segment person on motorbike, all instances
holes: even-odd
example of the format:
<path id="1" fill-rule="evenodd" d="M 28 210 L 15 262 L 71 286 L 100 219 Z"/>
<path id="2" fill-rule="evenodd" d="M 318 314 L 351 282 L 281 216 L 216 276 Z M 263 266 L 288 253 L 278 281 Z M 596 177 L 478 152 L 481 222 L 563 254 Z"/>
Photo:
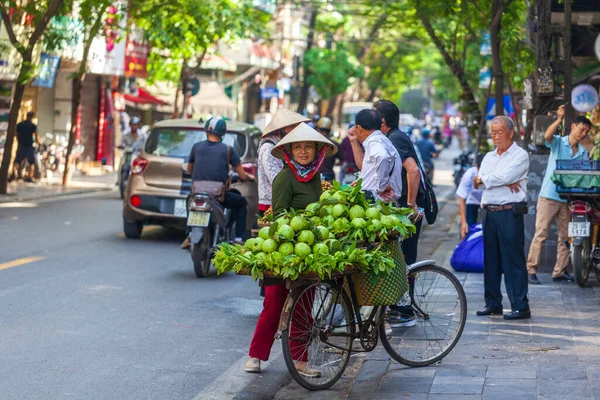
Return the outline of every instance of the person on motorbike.
<path id="1" fill-rule="evenodd" d="M 433 142 L 430 138 L 430 130 L 423 130 L 422 134 L 422 138 L 418 140 L 415 144 L 419 151 L 425 172 L 429 180 L 432 181 L 433 179 L 434 166 L 433 159 L 438 157 L 438 151 Z"/>
<path id="2" fill-rule="evenodd" d="M 272 151 L 272 155 L 285 162 L 285 166 L 275 179 L 273 183 L 273 214 L 292 209 L 300 210 L 305 209 L 308 204 L 318 201 L 322 192 L 321 179 L 318 171 L 321 164 L 326 158 L 334 155 L 338 148 L 334 144 L 306 124 L 301 123 L 278 143 Z M 284 283 L 265 287 L 265 297 L 262 310 L 258 320 L 249 350 L 249 358 L 245 365 L 245 371 L 251 373 L 261 373 L 261 361 L 267 361 L 274 342 L 281 313 L 288 294 L 289 293 Z M 321 372 L 310 367 L 307 362 L 308 348 L 312 343 L 299 339 L 301 328 L 298 323 L 293 323 L 290 327 L 290 336 L 298 339 L 291 341 L 291 351 L 297 371 L 305 377 L 316 378 L 321 377 Z M 307 320 L 311 315 L 312 304 L 307 304 L 306 307 L 298 307 L 294 312 L 294 321 Z"/>
<path id="3" fill-rule="evenodd" d="M 207 140 L 196 143 L 192 148 L 188 161 L 187 170 L 192 176 L 192 181 L 208 181 L 221 182 L 225 184 L 230 180 L 229 171 L 230 165 L 239 176 L 242 181 L 254 181 L 257 177 L 246 172 L 241 165 L 240 157 L 236 149 L 221 142 L 227 131 L 226 121 L 219 117 L 212 117 L 205 123 L 205 131 L 207 135 Z M 223 206 L 232 210 L 232 221 L 236 222 L 235 243 L 242 243 L 246 231 L 247 201 L 238 191 L 228 190 L 225 195 Z M 181 248 L 187 248 L 190 244 L 187 237 Z"/>
<path id="4" fill-rule="evenodd" d="M 336 142 L 332 141 L 334 143 L 338 150 L 335 156 L 324 160 L 319 171 L 321 175 L 322 179 L 332 182 L 335 178 L 335 173 L 333 169 L 336 163 L 336 160 L 338 160 L 340 164 L 344 162 L 344 154 L 340 144 Z M 332 119 L 325 117 L 320 118 L 317 124 L 317 131 L 331 141 L 330 137 L 332 126 Z"/>
<path id="5" fill-rule="evenodd" d="M 137 116 L 131 118 L 130 123 L 130 131 L 124 135 L 122 139 L 121 148 L 133 148 L 133 158 L 137 157 L 142 151 L 145 142 L 148 136 L 141 130 L 141 119 Z"/>
<path id="6" fill-rule="evenodd" d="M 535 233 L 530 246 L 527 262 L 528 280 L 530 284 L 540 284 L 537 272 L 541 257 L 541 253 L 547 238 L 552 221 L 556 219 L 558 233 L 556 261 L 552 275 L 553 282 L 573 282 L 575 278 L 566 271 L 569 265 L 569 249 L 565 243 L 568 239 L 568 228 L 570 217 L 570 212 L 567 202 L 558 195 L 556 184 L 550 180 L 555 170 L 557 160 L 588 160 L 589 156 L 588 152 L 581 143 L 588 135 L 592 125 L 590 120 L 582 116 L 576 117 L 571 126 L 571 130 L 569 136 L 560 136 L 556 134 L 558 127 L 562 124 L 566 111 L 565 105 L 558 107 L 556 121 L 548 127 L 544 134 L 545 144 L 551 150 L 545 174 L 537 201 L 536 214 Z"/>

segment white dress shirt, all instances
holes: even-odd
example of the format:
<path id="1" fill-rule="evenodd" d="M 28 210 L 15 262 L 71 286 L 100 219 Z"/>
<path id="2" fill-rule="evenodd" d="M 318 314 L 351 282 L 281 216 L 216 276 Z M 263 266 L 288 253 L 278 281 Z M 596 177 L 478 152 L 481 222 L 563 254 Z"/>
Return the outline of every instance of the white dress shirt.
<path id="1" fill-rule="evenodd" d="M 396 149 L 392 143 L 382 132 L 378 130 L 369 135 L 362 144 L 365 150 L 361 173 L 362 181 L 362 189 L 372 191 L 376 196 L 378 192 L 383 192 L 390 184 L 394 191 L 394 196 L 396 199 L 401 196 L 402 190 L 402 161 Z"/>
<path id="2" fill-rule="evenodd" d="M 481 205 L 501 205 L 520 202 L 524 202 L 526 198 L 529 164 L 529 154 L 515 143 L 513 143 L 506 152 L 499 156 L 497 150 L 487 153 L 483 160 L 479 171 L 479 175 L 483 184 L 483 191 Z M 508 186 L 513 183 L 518 183 L 521 190 L 517 193 L 513 193 Z"/>

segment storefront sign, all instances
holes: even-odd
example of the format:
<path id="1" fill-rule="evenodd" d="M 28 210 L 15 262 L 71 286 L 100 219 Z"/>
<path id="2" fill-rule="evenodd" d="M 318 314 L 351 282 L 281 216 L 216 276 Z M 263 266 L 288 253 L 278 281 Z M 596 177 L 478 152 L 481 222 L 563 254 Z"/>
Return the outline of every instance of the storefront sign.
<path id="1" fill-rule="evenodd" d="M 136 26 L 132 24 L 128 33 L 125 52 L 125 76 L 144 78 L 147 77 L 147 64 L 150 51 L 150 46 L 144 39 L 144 31 Z"/>
<path id="2" fill-rule="evenodd" d="M 479 88 L 486 89 L 490 86 L 492 77 L 492 72 L 490 68 L 486 66 L 485 66 L 480 69 L 479 76 Z"/>
<path id="3" fill-rule="evenodd" d="M 581 112 L 587 112 L 593 110 L 597 106 L 599 98 L 598 95 L 598 90 L 591 85 L 587 84 L 583 84 L 575 87 L 572 91 L 571 96 L 571 100 L 572 106 L 576 111 Z"/>
<path id="4" fill-rule="evenodd" d="M 277 88 L 271 87 L 268 87 L 261 89 L 260 93 L 261 99 L 265 99 L 278 98 L 279 96 L 279 91 Z"/>
<path id="5" fill-rule="evenodd" d="M 55 78 L 58 70 L 60 61 L 60 57 L 49 55 L 45 53 L 42 53 L 40 59 L 40 66 L 38 76 L 32 83 L 31 85 L 34 86 L 46 88 L 52 88 L 54 85 Z"/>
<path id="6" fill-rule="evenodd" d="M 103 36 L 94 39 L 90 48 L 89 61 L 90 72 L 96 74 L 119 76 L 123 76 L 125 71 L 125 55 L 126 43 L 125 36 L 127 20 L 127 16 L 125 12 L 127 5 L 126 0 L 117 0 L 114 4 L 108 7 Z"/>

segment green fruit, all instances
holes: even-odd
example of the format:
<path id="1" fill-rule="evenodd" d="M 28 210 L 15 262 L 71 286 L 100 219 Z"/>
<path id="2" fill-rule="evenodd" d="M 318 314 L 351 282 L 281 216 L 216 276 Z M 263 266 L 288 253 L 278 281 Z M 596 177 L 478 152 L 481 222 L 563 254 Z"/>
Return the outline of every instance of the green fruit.
<path id="1" fill-rule="evenodd" d="M 383 226 L 382 222 L 378 219 L 374 219 L 370 221 L 375 231 L 380 231 L 383 227 Z"/>
<path id="2" fill-rule="evenodd" d="M 278 235 L 282 238 L 287 241 L 290 241 L 294 239 L 295 233 L 295 232 L 292 227 L 286 224 L 282 224 L 279 228 L 277 232 Z"/>
<path id="3" fill-rule="evenodd" d="M 320 203 L 316 202 L 315 203 L 311 203 L 307 206 L 306 207 L 306 211 L 311 213 L 314 214 L 320 206 Z"/>
<path id="4" fill-rule="evenodd" d="M 335 254 L 333 253 L 337 252 L 341 250 L 341 244 L 338 240 L 334 239 L 330 239 L 332 240 L 329 240 L 329 245 L 330 253 Z"/>
<path id="5" fill-rule="evenodd" d="M 283 216 L 281 217 L 279 217 L 276 221 L 278 225 L 278 226 L 287 225 L 290 223 L 290 219 Z"/>
<path id="6" fill-rule="evenodd" d="M 322 254 L 325 255 L 329 254 L 329 248 L 323 243 L 318 243 L 314 245 L 313 250 L 313 254 L 318 255 Z"/>
<path id="7" fill-rule="evenodd" d="M 314 216 L 310 218 L 310 222 L 314 225 L 320 225 L 321 223 L 321 219 L 319 217 L 315 216 Z"/>
<path id="8" fill-rule="evenodd" d="M 333 194 L 332 198 L 338 200 L 340 204 L 346 204 L 347 200 L 347 194 L 341 191 L 338 191 Z"/>
<path id="9" fill-rule="evenodd" d="M 302 243 L 308 243 L 306 244 L 311 245 L 315 242 L 315 237 L 312 231 L 308 230 L 305 230 L 301 231 L 298 237 L 298 241 Z"/>
<path id="10" fill-rule="evenodd" d="M 270 227 L 264 227 L 260 229 L 258 236 L 259 237 L 265 240 L 269 239 L 270 237 L 269 233 Z"/>
<path id="11" fill-rule="evenodd" d="M 333 226 L 334 222 L 335 222 L 335 218 L 333 216 L 329 215 L 322 219 L 322 222 L 324 226 L 329 227 Z"/>
<path id="12" fill-rule="evenodd" d="M 254 253 L 260 252 L 262 251 L 262 247 L 265 241 L 261 238 L 255 238 L 253 243 L 251 249 Z"/>
<path id="13" fill-rule="evenodd" d="M 319 199 L 321 202 L 325 202 L 324 201 L 332 198 L 332 196 L 330 192 L 328 191 L 326 191 L 322 193 Z"/>
<path id="14" fill-rule="evenodd" d="M 281 255 L 286 256 L 287 256 L 294 253 L 294 247 L 293 243 L 287 242 L 285 242 L 280 245 L 278 250 Z"/>
<path id="15" fill-rule="evenodd" d="M 311 248 L 308 244 L 304 243 L 297 243 L 294 250 L 295 254 L 299 256 L 302 259 L 311 254 Z"/>
<path id="16" fill-rule="evenodd" d="M 343 219 L 338 219 L 334 222 L 333 227 L 336 232 L 344 232 L 348 229 L 347 225 Z"/>
<path id="17" fill-rule="evenodd" d="M 342 216 L 343 214 L 347 212 L 347 208 L 345 205 L 341 204 L 336 204 L 334 207 L 333 205 L 332 214 L 334 218 L 338 218 Z M 340 192 L 335 192 L 338 193 Z"/>
<path id="18" fill-rule="evenodd" d="M 366 227 L 367 223 L 366 222 L 363 218 L 355 218 L 351 221 L 351 225 L 356 228 L 362 228 Z"/>
<path id="19" fill-rule="evenodd" d="M 320 235 L 322 240 L 329 238 L 329 231 L 326 227 L 322 226 L 317 226 L 316 228 Z"/>
<path id="20" fill-rule="evenodd" d="M 266 253 L 270 253 L 276 251 L 278 247 L 278 245 L 276 241 L 272 239 L 268 239 L 266 240 L 265 240 L 262 246 L 262 251 Z"/>
<path id="21" fill-rule="evenodd" d="M 299 232 L 304 230 L 308 228 L 309 227 L 309 223 L 308 222 L 303 216 L 298 215 L 294 217 L 293 218 L 289 224 L 295 232 Z"/>
<path id="22" fill-rule="evenodd" d="M 267 254 L 263 252 L 260 252 L 256 254 L 255 257 L 258 261 L 260 261 L 264 262 L 266 260 L 267 256 Z"/>
<path id="23" fill-rule="evenodd" d="M 367 219 L 375 219 L 379 220 L 381 215 L 380 211 L 376 208 L 372 207 L 367 209 L 365 215 Z"/>
<path id="24" fill-rule="evenodd" d="M 365 216 L 365 210 L 359 205 L 355 205 L 350 208 L 349 212 L 349 216 L 351 220 L 353 220 L 357 218 L 364 218 Z"/>
<path id="25" fill-rule="evenodd" d="M 253 238 L 251 238 L 245 241 L 244 247 L 249 250 L 252 250 L 253 248 L 254 242 L 255 244 L 255 239 Z"/>
<path id="26" fill-rule="evenodd" d="M 384 214 L 381 218 L 381 221 L 385 228 L 388 229 L 393 229 L 395 226 L 395 222 L 393 217 L 385 215 Z"/>

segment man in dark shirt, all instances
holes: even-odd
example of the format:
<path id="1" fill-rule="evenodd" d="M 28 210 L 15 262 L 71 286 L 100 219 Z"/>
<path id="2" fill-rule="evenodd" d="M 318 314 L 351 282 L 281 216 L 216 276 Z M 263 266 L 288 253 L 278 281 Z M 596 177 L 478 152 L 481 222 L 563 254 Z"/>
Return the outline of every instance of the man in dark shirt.
<path id="1" fill-rule="evenodd" d="M 206 122 L 205 129 L 207 136 L 206 141 L 196 143 L 193 147 L 190 154 L 187 168 L 192 177 L 192 181 L 213 181 L 226 183 L 229 178 L 229 164 L 233 169 L 244 181 L 256 179 L 254 175 L 246 173 L 241 164 L 240 157 L 235 149 L 223 143 L 222 139 L 227 130 L 225 120 L 214 116 Z M 228 190 L 225 194 L 224 206 L 232 210 L 232 218 L 236 223 L 236 242 L 242 242 L 246 230 L 247 200 L 237 191 Z"/>
<path id="2" fill-rule="evenodd" d="M 37 126 L 32 121 L 35 116 L 35 112 L 28 112 L 26 120 L 19 123 L 16 128 L 18 145 L 17 152 L 14 164 L 14 173 L 13 178 L 19 176 L 19 168 L 24 159 L 28 161 L 28 175 L 24 180 L 32 183 L 34 174 L 36 161 L 36 156 L 34 146 L 33 148 L 34 140 L 39 146 L 40 142 L 37 131 Z"/>
<path id="3" fill-rule="evenodd" d="M 386 134 L 396 148 L 402 160 L 402 194 L 398 201 L 402 207 L 406 207 L 414 209 L 416 218 L 415 224 L 417 229 L 416 233 L 406 240 L 402 241 L 402 248 L 405 258 L 407 264 L 415 263 L 417 258 L 418 244 L 422 221 L 422 215 L 418 210 L 419 207 L 423 207 L 425 199 L 422 193 L 420 193 L 421 181 L 421 174 L 417 163 L 418 159 L 415 148 L 409 137 L 398 128 L 399 120 L 399 109 L 394 103 L 388 100 L 379 100 L 373 104 L 373 109 L 377 111 L 382 118 L 382 124 L 381 131 Z"/>
<path id="4" fill-rule="evenodd" d="M 330 118 L 324 117 L 319 119 L 316 129 L 318 131 L 324 136 L 329 139 L 337 146 L 338 150 L 335 156 L 326 158 L 323 162 L 318 172 L 321 174 L 322 179 L 329 181 L 333 181 L 335 178 L 335 174 L 333 169 L 337 160 L 342 164 L 344 160 L 344 153 L 342 148 L 340 144 L 330 139 L 330 135 L 332 126 L 332 122 Z"/>
<path id="5" fill-rule="evenodd" d="M 430 138 L 430 130 L 423 130 L 422 134 L 422 138 L 418 140 L 415 144 L 418 149 L 421 156 L 422 163 L 426 173 L 429 180 L 432 181 L 433 177 L 434 166 L 433 159 L 438 157 L 438 151 L 433 142 Z"/>

